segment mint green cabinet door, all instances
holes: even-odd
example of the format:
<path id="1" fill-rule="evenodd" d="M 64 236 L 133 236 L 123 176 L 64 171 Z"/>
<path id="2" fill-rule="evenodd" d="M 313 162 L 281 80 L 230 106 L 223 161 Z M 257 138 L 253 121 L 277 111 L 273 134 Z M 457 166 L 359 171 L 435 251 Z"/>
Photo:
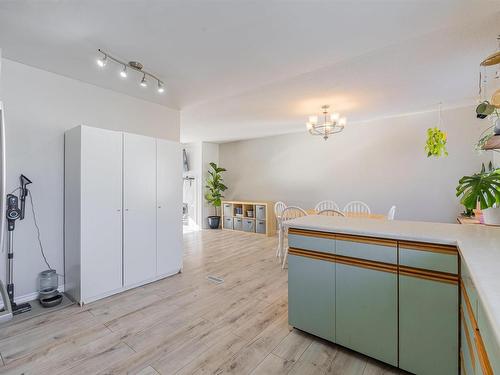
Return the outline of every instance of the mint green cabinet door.
<path id="1" fill-rule="evenodd" d="M 288 258 L 288 308 L 289 324 L 294 327 L 330 341 L 335 341 L 335 309 L 334 305 L 335 297 L 335 264 L 331 262 L 293 255 L 290 254 Z"/>
<path id="2" fill-rule="evenodd" d="M 458 339 L 459 332 L 458 311 L 458 285 L 449 283 L 425 279 L 407 275 L 399 275 L 399 367 L 407 371 L 421 375 L 454 375 L 458 373 L 459 354 Z"/>
<path id="3" fill-rule="evenodd" d="M 336 268 L 336 342 L 341 345 L 382 361 L 397 366 L 397 274 L 390 272 L 337 263 Z"/>

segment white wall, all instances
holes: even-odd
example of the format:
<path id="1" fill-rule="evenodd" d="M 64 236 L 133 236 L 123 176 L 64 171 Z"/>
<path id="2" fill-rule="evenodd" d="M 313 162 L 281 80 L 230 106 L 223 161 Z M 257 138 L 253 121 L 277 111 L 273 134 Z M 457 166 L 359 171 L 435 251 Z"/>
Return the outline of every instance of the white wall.
<path id="1" fill-rule="evenodd" d="M 209 205 L 204 198 L 205 192 L 205 181 L 208 176 L 209 164 L 212 162 L 219 163 L 219 145 L 214 143 L 202 142 L 202 180 L 201 184 L 202 188 L 202 201 L 201 224 L 202 228 L 208 228 L 208 216 L 215 215 L 214 207 Z M 217 213 L 220 215 L 220 211 Z"/>
<path id="2" fill-rule="evenodd" d="M 154 104 L 11 61 L 3 58 L 1 99 L 4 101 L 7 139 L 7 190 L 13 190 L 18 184 L 19 175 L 23 173 L 34 182 L 30 187 L 34 198 L 42 239 L 47 257 L 52 266 L 59 272 L 63 273 L 63 166 L 64 134 L 65 130 L 82 124 L 92 126 L 120 130 L 179 141 L 180 119 L 179 112 L 160 105 Z M 20 296 L 37 291 L 37 274 L 47 268 L 41 258 L 29 204 L 28 209 L 26 220 L 17 223 L 15 235 L 15 275 L 16 295 Z M 0 278 L 5 279 L 5 252 L 0 267 Z"/>
<path id="3" fill-rule="evenodd" d="M 302 133 L 220 144 L 220 165 L 228 169 L 226 180 L 230 190 L 227 196 L 235 199 L 280 200 L 312 209 L 316 202 L 325 199 L 335 200 L 341 207 L 351 200 L 363 200 L 371 206 L 373 212 L 385 214 L 394 203 L 397 207 L 397 219 L 453 222 L 461 209 L 454 192 L 458 179 L 462 176 L 479 170 L 482 161 L 492 159 L 491 153 L 477 154 L 473 146 L 481 130 L 490 124 L 486 121 L 476 120 L 473 106 L 443 111 L 443 128 L 448 134 L 448 157 L 438 159 L 427 158 L 424 149 L 427 128 L 437 124 L 437 112 L 425 113 L 350 125 L 342 132 L 325 141 L 320 137 L 307 135 L 306 130 Z"/>

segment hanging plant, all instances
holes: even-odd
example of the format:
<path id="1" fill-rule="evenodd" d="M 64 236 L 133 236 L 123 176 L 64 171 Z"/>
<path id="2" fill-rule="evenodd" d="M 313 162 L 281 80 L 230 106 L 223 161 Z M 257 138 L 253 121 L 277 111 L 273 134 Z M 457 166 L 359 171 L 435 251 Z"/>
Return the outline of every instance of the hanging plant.
<path id="1" fill-rule="evenodd" d="M 446 148 L 447 141 L 447 137 L 446 133 L 441 130 L 437 127 L 427 129 L 427 139 L 425 147 L 425 151 L 427 152 L 427 157 L 435 156 L 433 157 L 449 156 Z"/>
<path id="2" fill-rule="evenodd" d="M 427 129 L 427 138 L 425 148 L 428 157 L 435 156 L 433 157 L 449 156 L 446 148 L 447 141 L 447 137 L 446 133 L 439 129 L 439 127 L 436 127 Z M 441 126 L 442 122 L 441 109 L 441 103 L 439 103 L 439 111 L 438 126 Z"/>

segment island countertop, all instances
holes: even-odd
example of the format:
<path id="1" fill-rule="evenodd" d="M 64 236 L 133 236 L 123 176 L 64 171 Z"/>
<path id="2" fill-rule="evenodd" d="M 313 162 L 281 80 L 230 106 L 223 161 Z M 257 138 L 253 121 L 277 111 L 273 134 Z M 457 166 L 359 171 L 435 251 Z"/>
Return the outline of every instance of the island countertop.
<path id="1" fill-rule="evenodd" d="M 426 222 L 390 220 L 374 220 L 363 218 L 353 218 L 313 215 L 294 219 L 286 222 L 284 226 L 301 229 L 391 239 L 457 246 L 461 255 L 469 270 L 474 284 L 481 300 L 498 346 L 500 347 L 500 228 L 481 225 L 466 225 Z"/>

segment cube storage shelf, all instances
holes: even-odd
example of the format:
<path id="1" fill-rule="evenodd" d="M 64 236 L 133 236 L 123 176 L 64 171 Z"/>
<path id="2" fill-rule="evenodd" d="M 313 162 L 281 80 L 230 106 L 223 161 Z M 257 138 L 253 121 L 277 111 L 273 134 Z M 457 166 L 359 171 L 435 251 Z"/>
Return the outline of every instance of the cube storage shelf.
<path id="1" fill-rule="evenodd" d="M 274 213 L 274 202 L 258 201 L 222 201 L 222 225 L 223 229 L 234 230 L 255 233 L 264 234 L 270 236 L 274 235 L 276 231 L 276 219 Z"/>

